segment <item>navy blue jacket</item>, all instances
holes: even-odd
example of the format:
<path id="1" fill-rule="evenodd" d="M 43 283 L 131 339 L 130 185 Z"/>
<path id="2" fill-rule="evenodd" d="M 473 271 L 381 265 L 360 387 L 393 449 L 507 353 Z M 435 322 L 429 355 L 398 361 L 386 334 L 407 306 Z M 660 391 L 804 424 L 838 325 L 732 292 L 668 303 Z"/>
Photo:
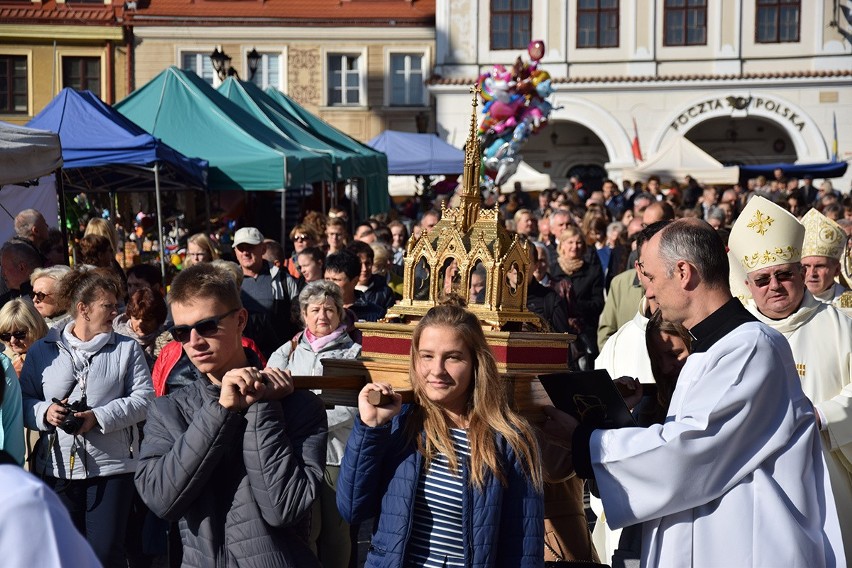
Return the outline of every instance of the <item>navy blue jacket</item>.
<path id="1" fill-rule="evenodd" d="M 365 568 L 394 568 L 404 566 L 407 545 L 411 532 L 416 487 L 424 462 L 415 445 L 405 440 L 404 423 L 410 409 L 407 405 L 391 423 L 374 428 L 368 427 L 358 418 L 347 444 L 337 485 L 337 503 L 341 514 L 349 523 L 358 523 L 378 516 Z M 507 487 L 488 474 L 484 491 L 479 491 L 469 484 L 463 500 L 463 523 L 462 532 L 465 545 L 465 565 L 472 568 L 511 567 L 543 567 L 544 545 L 543 498 L 525 474 L 514 453 L 502 437 L 498 437 L 498 449 L 506 465 Z M 463 468 L 463 476 L 469 480 L 469 472 Z"/>

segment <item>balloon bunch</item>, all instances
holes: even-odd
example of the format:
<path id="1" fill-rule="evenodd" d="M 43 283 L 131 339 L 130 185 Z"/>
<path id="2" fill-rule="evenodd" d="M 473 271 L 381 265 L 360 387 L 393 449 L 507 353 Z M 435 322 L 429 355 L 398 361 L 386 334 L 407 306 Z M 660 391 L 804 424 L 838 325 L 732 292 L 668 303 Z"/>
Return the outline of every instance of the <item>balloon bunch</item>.
<path id="1" fill-rule="evenodd" d="M 533 40 L 527 48 L 532 61 L 526 64 L 519 56 L 511 69 L 496 64 L 489 73 L 482 74 L 477 82 L 484 105 L 483 118 L 479 126 L 480 143 L 484 150 L 483 163 L 483 174 L 485 185 L 490 187 L 502 185 L 514 174 L 523 158 L 518 152 L 531 134 L 538 133 L 546 123 L 554 106 L 547 100 L 554 91 L 549 73 L 538 68 L 538 62 L 543 57 L 545 48 L 543 40 Z"/>

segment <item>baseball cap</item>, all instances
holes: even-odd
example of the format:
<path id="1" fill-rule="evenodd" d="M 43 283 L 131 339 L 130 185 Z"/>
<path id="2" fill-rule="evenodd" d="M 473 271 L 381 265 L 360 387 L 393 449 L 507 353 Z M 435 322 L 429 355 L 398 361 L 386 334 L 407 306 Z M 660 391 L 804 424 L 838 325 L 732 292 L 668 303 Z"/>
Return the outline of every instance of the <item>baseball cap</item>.
<path id="1" fill-rule="evenodd" d="M 260 231 L 254 227 L 243 227 L 236 232 L 233 242 L 233 247 L 236 247 L 241 244 L 257 245 L 263 242 L 264 238 Z"/>

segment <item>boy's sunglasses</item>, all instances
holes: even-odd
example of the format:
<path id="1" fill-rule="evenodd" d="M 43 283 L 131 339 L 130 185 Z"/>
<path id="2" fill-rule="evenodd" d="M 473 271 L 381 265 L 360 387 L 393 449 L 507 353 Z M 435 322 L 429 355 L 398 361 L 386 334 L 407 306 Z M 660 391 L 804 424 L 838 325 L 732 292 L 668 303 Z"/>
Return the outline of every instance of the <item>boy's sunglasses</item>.
<path id="1" fill-rule="evenodd" d="M 221 320 L 237 312 L 241 308 L 236 308 L 222 315 L 204 319 L 201 320 L 192 325 L 180 325 L 172 326 L 169 330 L 173 338 L 181 343 L 186 343 L 190 341 L 191 333 L 193 329 L 202 337 L 208 338 L 214 336 L 217 332 L 219 328 L 219 324 Z"/>
<path id="2" fill-rule="evenodd" d="M 26 331 L 13 331 L 15 332 L 0 333 L 0 339 L 4 342 L 9 342 L 13 337 L 20 341 L 26 339 L 28 332 Z"/>

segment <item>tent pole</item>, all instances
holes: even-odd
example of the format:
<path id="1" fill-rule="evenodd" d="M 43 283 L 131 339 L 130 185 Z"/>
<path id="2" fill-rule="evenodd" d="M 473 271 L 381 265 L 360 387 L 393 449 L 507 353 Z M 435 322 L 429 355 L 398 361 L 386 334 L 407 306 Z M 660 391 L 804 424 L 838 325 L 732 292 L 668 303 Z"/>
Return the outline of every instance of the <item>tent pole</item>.
<path id="1" fill-rule="evenodd" d="M 322 182 L 321 185 L 321 205 L 323 213 L 327 214 L 328 213 L 328 209 L 326 207 L 326 187 L 324 182 Z"/>
<path id="2" fill-rule="evenodd" d="M 155 189 L 157 213 L 157 219 L 159 235 L 159 251 L 161 274 L 162 282 L 165 290 L 165 260 L 164 256 L 165 252 L 165 246 L 163 230 L 162 217 L 161 196 L 160 192 L 159 169 L 159 163 L 155 163 L 153 168 L 155 185 Z"/>
<path id="3" fill-rule="evenodd" d="M 286 247 L 287 239 L 286 207 L 286 188 L 281 190 L 281 209 L 280 218 L 281 224 L 280 243 L 282 247 Z"/>
<path id="4" fill-rule="evenodd" d="M 67 215 L 64 192 L 64 187 L 61 168 L 55 169 L 56 189 L 59 201 L 60 228 L 62 233 L 66 260 L 68 259 L 69 253 L 69 245 L 67 223 Z"/>

